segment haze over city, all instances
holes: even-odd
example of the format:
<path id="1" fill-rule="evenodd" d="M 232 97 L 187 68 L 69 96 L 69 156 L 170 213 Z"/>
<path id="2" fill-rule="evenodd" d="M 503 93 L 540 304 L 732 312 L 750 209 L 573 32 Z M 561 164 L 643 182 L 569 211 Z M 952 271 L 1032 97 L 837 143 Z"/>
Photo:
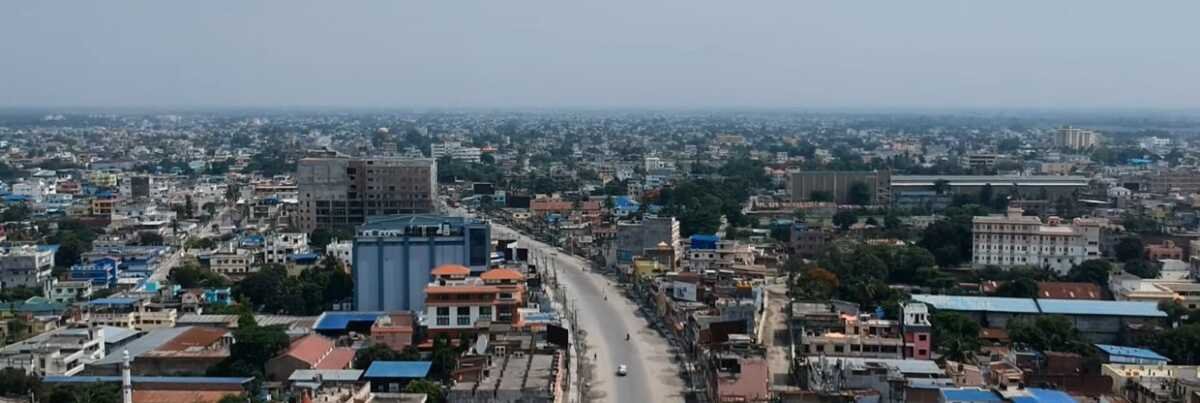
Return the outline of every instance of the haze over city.
<path id="1" fill-rule="evenodd" d="M 1194 16 L 1200 14 L 1200 4 L 1193 1 L 1126 2 L 1081 0 L 986 2 L 941 1 L 872 3 L 796 1 L 733 2 L 713 1 L 617 1 L 582 3 L 547 1 L 511 2 L 477 1 L 434 2 L 370 1 L 352 3 L 309 1 L 218 2 L 13 2 L 0 7 L 0 106 L 169 107 L 518 107 L 683 108 L 712 107 L 829 108 L 1080 108 L 1191 109 L 1200 103 L 1200 53 Z"/>

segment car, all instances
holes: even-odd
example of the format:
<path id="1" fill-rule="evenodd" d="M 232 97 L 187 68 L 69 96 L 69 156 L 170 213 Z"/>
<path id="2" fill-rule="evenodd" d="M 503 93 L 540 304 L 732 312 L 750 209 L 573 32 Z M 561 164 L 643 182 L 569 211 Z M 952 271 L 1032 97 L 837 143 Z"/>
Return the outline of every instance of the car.
<path id="1" fill-rule="evenodd" d="M 619 365 L 617 371 L 618 376 L 623 376 L 627 375 L 627 366 L 625 365 Z"/>

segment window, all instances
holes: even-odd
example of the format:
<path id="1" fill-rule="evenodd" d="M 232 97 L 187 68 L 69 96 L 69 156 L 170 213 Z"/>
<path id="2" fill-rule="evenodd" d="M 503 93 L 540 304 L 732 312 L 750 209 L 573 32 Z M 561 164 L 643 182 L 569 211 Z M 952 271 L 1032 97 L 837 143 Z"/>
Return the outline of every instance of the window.
<path id="1" fill-rule="evenodd" d="M 464 316 L 470 317 L 470 308 L 468 307 L 458 307 L 457 310 L 457 315 L 461 317 Z"/>
<path id="2" fill-rule="evenodd" d="M 450 308 L 448 307 L 438 307 L 437 310 L 437 315 L 440 316 L 448 316 L 450 313 Z"/>
<path id="3" fill-rule="evenodd" d="M 480 306 L 479 309 L 479 316 L 482 318 L 487 319 L 491 319 L 492 317 L 492 307 L 488 306 Z"/>
<path id="4" fill-rule="evenodd" d="M 919 334 L 917 338 L 919 342 L 920 341 L 926 341 L 927 339 L 927 335 L 925 334 Z"/>

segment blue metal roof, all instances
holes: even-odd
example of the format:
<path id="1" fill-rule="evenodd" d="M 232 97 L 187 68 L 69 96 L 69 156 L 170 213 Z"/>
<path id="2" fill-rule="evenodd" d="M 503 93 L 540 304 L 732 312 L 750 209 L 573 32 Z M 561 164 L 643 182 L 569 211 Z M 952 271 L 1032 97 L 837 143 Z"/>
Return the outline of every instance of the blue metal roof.
<path id="1" fill-rule="evenodd" d="M 961 311 L 976 311 L 1022 313 L 1039 313 L 1038 307 L 1033 299 L 1027 298 L 987 297 L 914 294 L 911 299 L 929 304 L 938 309 Z"/>
<path id="2" fill-rule="evenodd" d="M 1130 347 L 1101 344 L 1095 344 L 1095 346 L 1109 355 L 1110 361 L 1124 363 L 1133 363 L 1150 361 L 1151 362 L 1170 362 L 1169 358 L 1163 356 L 1149 349 Z M 1121 361 L 1121 357 L 1126 358 Z"/>
<path id="3" fill-rule="evenodd" d="M 1021 396 L 1012 398 L 1012 402 L 1017 403 L 1075 403 L 1076 401 L 1067 393 L 1057 390 L 1033 388 L 1026 389 L 1030 396 Z"/>
<path id="4" fill-rule="evenodd" d="M 375 361 L 370 366 L 364 375 L 365 378 L 423 378 L 427 376 L 431 367 L 431 361 Z"/>
<path id="5" fill-rule="evenodd" d="M 359 311 L 355 312 L 325 312 L 319 317 L 313 327 L 314 330 L 322 331 L 345 330 L 350 322 L 359 322 L 374 321 L 380 316 L 385 314 L 384 312 L 374 311 Z"/>
<path id="6" fill-rule="evenodd" d="M 106 298 L 102 298 L 94 300 L 88 302 L 89 305 L 131 305 L 136 303 L 140 300 L 135 298 L 111 297 Z"/>
<path id="7" fill-rule="evenodd" d="M 1121 301 L 1081 300 L 1057 299 L 1038 299 L 1037 301 L 1042 313 L 1051 314 L 1080 315 L 1090 315 L 1140 317 L 1167 317 L 1166 313 L 1158 309 L 1156 302 Z"/>
<path id="8" fill-rule="evenodd" d="M 134 383 L 162 383 L 185 384 L 217 384 L 240 385 L 251 382 L 254 378 L 248 377 L 194 377 L 172 376 L 132 376 L 130 380 Z M 121 376 L 67 376 L 51 375 L 43 377 L 43 382 L 50 383 L 84 383 L 107 382 L 122 382 Z"/>
<path id="9" fill-rule="evenodd" d="M 942 401 L 965 402 L 1001 402 L 1004 400 L 995 393 L 988 390 L 973 388 L 965 389 L 941 389 Z"/>

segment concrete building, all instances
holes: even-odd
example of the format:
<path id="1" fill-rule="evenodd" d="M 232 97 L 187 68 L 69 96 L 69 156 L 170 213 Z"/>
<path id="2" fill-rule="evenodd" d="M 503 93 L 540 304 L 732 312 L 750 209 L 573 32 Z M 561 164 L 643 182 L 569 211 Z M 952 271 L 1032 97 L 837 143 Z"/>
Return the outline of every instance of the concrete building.
<path id="1" fill-rule="evenodd" d="M 1100 143 L 1100 134 L 1091 130 L 1076 128 L 1069 126 L 1065 126 L 1057 129 L 1054 135 L 1054 146 L 1059 147 L 1068 148 L 1074 150 L 1080 150 L 1094 147 Z"/>
<path id="2" fill-rule="evenodd" d="M 990 185 L 994 196 L 999 197 L 1010 195 L 1030 200 L 1054 200 L 1062 196 L 1071 197 L 1077 191 L 1086 191 L 1090 182 L 1084 176 L 1052 176 L 1044 175 L 1030 176 L 1008 175 L 896 175 L 891 177 L 890 188 L 890 196 L 893 207 L 902 208 L 930 208 L 937 210 L 944 208 L 952 200 L 954 195 L 978 196 L 983 189 Z"/>
<path id="3" fill-rule="evenodd" d="M 131 176 L 130 183 L 130 196 L 133 198 L 147 198 L 151 196 L 152 184 L 152 177 L 145 175 Z"/>
<path id="4" fill-rule="evenodd" d="M 1197 175 L 1193 170 L 1185 169 L 1177 169 L 1173 170 L 1160 170 L 1146 175 L 1145 180 L 1148 185 L 1148 191 L 1152 193 L 1159 194 L 1178 193 L 1186 195 L 1187 194 L 1200 193 L 1200 175 Z"/>
<path id="5" fill-rule="evenodd" d="M 489 267 L 491 247 L 490 227 L 484 222 L 458 217 L 423 215 L 404 215 L 372 219 L 360 228 L 354 243 L 352 273 L 355 280 L 354 305 L 357 310 L 376 311 L 421 310 L 425 302 L 425 286 L 432 281 L 431 271 L 440 265 L 455 264 L 465 266 L 473 273 L 482 273 Z"/>
<path id="6" fill-rule="evenodd" d="M 436 171 L 436 159 L 407 159 L 391 157 L 351 158 L 329 152 L 318 152 L 300 160 L 297 165 L 298 208 L 297 223 L 304 232 L 308 233 L 319 227 L 354 226 L 364 222 L 370 217 L 401 214 L 428 213 L 434 211 L 434 202 L 437 198 Z"/>
<path id="7" fill-rule="evenodd" d="M 1067 273 L 1071 267 L 1087 260 L 1100 258 L 1101 228 L 1092 221 L 1078 219 L 1066 225 L 1057 217 L 1050 217 L 1045 224 L 1037 216 L 1022 216 L 1023 210 L 1011 207 L 1005 215 L 974 216 L 972 229 L 973 245 L 972 262 L 978 266 L 993 265 L 1003 267 L 1024 266 L 1049 267 L 1062 274 Z"/>
<path id="8" fill-rule="evenodd" d="M 468 277 L 471 271 L 462 265 L 443 265 L 433 270 L 431 274 L 435 279 L 426 286 L 425 325 L 430 335 L 439 335 L 444 334 L 453 339 L 459 338 L 464 334 L 473 334 L 481 322 L 508 324 L 517 324 L 521 321 L 518 309 L 525 304 L 524 276 L 512 269 L 498 268 L 490 270 L 477 277 Z"/>
<path id="9" fill-rule="evenodd" d="M 902 331 L 904 343 L 903 358 L 926 360 L 930 359 L 932 355 L 931 341 L 932 337 L 932 326 L 930 320 L 930 313 L 927 305 L 913 302 L 901 304 Z"/>
<path id="10" fill-rule="evenodd" d="M 479 162 L 481 158 L 482 152 L 479 147 L 464 146 L 461 142 L 444 142 L 442 143 L 435 143 L 430 145 L 431 156 L 434 160 L 445 158 L 450 158 L 457 161 L 474 162 Z"/>
<path id="11" fill-rule="evenodd" d="M 349 347 L 338 347 L 333 340 L 318 334 L 310 334 L 293 341 L 286 350 L 266 362 L 266 369 L 268 380 L 275 381 L 287 380 L 296 370 L 338 370 L 349 369 L 355 354 L 355 350 Z"/>
<path id="12" fill-rule="evenodd" d="M 665 243 L 675 251 L 675 256 L 681 256 L 680 250 L 681 246 L 680 225 L 679 221 L 673 217 L 646 217 L 639 221 L 618 223 L 614 239 L 606 253 L 606 260 L 610 267 L 621 265 L 632 265 L 634 256 L 639 256 L 649 249 L 656 249 L 659 243 Z"/>
<path id="13" fill-rule="evenodd" d="M 787 190 L 793 202 L 806 201 L 811 201 L 814 192 L 828 193 L 832 197 L 833 201 L 839 204 L 845 204 L 850 203 L 850 189 L 856 183 L 861 183 L 867 186 L 868 192 L 871 196 L 871 204 L 880 205 L 889 204 L 891 193 L 890 187 L 891 175 L 889 171 L 798 171 L 791 172 L 787 184 Z"/>
<path id="14" fill-rule="evenodd" d="M 54 255 L 57 249 L 53 247 L 26 245 L 10 247 L 0 250 L 0 289 L 14 287 L 28 287 L 42 290 L 51 279 L 51 273 L 54 263 Z"/>
<path id="15" fill-rule="evenodd" d="M 897 359 L 904 358 L 905 341 L 902 339 L 900 322 L 896 321 L 876 318 L 869 314 L 850 315 L 842 313 L 839 317 L 840 326 L 832 328 L 824 328 L 806 327 L 801 339 L 800 352 L 813 356 L 860 357 Z"/>
<path id="16" fill-rule="evenodd" d="M 719 240 L 712 236 L 712 242 L 700 242 L 707 239 L 707 236 L 693 235 L 691 244 L 686 254 L 686 265 L 687 271 L 700 272 L 707 270 L 729 270 L 737 266 L 748 266 L 755 264 L 755 257 L 752 248 L 735 240 Z"/>
<path id="17" fill-rule="evenodd" d="M 447 394 L 448 401 L 463 403 L 554 403 L 566 401 L 563 388 L 566 381 L 565 364 L 561 353 L 530 353 L 528 354 L 510 354 L 493 358 L 483 378 L 476 381 L 464 381 L 456 383 Z"/>
<path id="18" fill-rule="evenodd" d="M 1179 365 L 1112 364 L 1103 364 L 1101 368 L 1101 374 L 1110 377 L 1112 381 L 1112 394 L 1136 403 L 1151 402 L 1185 402 L 1194 401 L 1194 397 L 1200 394 L 1200 367 Z"/>
<path id="19" fill-rule="evenodd" d="M 300 232 L 293 233 L 287 232 L 269 235 L 266 240 L 263 246 L 263 262 L 267 264 L 287 264 L 290 256 L 298 254 L 309 253 L 309 241 L 308 234 Z"/>
<path id="20" fill-rule="evenodd" d="M 122 329 L 104 327 L 90 328 L 59 328 L 4 347 L 0 351 L 0 368 L 22 369 L 31 374 L 43 375 L 75 375 L 84 370 L 86 364 L 90 364 L 104 357 L 106 353 L 106 334 L 117 336 L 124 334 Z"/>
<path id="21" fill-rule="evenodd" d="M 235 278 L 241 278 L 253 272 L 253 255 L 247 250 L 235 247 L 231 245 L 207 255 L 210 270 L 214 272 Z"/>

